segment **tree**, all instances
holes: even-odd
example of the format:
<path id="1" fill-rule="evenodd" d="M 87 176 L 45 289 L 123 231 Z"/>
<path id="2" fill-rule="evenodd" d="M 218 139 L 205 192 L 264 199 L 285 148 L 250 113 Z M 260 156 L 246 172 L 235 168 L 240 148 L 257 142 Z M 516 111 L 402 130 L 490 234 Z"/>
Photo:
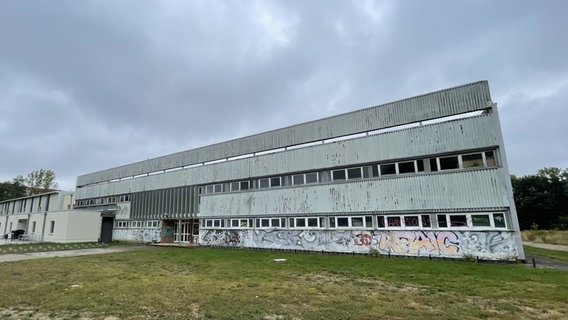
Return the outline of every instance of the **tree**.
<path id="1" fill-rule="evenodd" d="M 26 195 L 26 188 L 24 184 L 19 181 L 15 179 L 13 180 L 15 181 L 11 182 L 5 181 L 7 182 L 0 183 L 0 201 L 2 201 L 17 198 L 22 197 Z"/>
<path id="2" fill-rule="evenodd" d="M 519 178 L 513 175 L 511 179 L 513 187 L 514 197 L 517 209 L 521 229 L 529 229 L 536 225 L 542 229 L 549 229 L 553 228 L 562 229 L 568 229 L 568 169 L 550 168 L 539 169 L 536 175 L 530 175 Z"/>
<path id="3" fill-rule="evenodd" d="M 36 194 L 45 192 L 59 188 L 55 180 L 56 176 L 54 170 L 39 169 L 29 173 L 25 178 L 21 176 L 16 177 L 14 180 L 19 182 L 26 186 L 28 189 L 29 194 Z"/>

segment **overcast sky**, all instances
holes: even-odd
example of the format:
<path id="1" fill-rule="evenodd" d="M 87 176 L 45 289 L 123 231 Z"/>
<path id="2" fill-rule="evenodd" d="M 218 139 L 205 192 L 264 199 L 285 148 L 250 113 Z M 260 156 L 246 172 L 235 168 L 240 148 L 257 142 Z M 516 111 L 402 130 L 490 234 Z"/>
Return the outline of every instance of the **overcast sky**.
<path id="1" fill-rule="evenodd" d="M 384 103 L 480 80 L 488 80 L 494 102 L 498 103 L 511 173 L 521 176 L 534 173 L 544 166 L 568 167 L 568 1 L 329 1 L 74 1 L 36 1 L 2 0 L 0 4 L 0 183 L 41 168 L 55 170 L 60 189 L 74 190 L 77 176 L 92 172 L 269 130 Z"/>

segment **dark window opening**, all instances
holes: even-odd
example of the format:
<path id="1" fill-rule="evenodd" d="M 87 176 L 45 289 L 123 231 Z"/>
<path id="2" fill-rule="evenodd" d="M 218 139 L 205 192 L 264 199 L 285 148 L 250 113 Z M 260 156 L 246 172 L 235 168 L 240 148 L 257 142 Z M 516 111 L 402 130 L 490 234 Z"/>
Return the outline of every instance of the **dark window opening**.
<path id="1" fill-rule="evenodd" d="M 453 227 L 467 227 L 467 219 L 465 215 L 450 215 L 450 226 Z"/>
<path id="2" fill-rule="evenodd" d="M 458 169 L 459 167 L 459 161 L 457 156 L 453 156 L 449 157 L 439 158 L 440 164 L 440 170 L 445 170 Z"/>
<path id="3" fill-rule="evenodd" d="M 396 174 L 396 170 L 394 162 L 393 164 L 390 164 L 380 165 L 380 171 L 381 175 L 389 175 Z"/>
<path id="4" fill-rule="evenodd" d="M 400 174 L 410 173 L 414 173 L 415 172 L 414 161 L 410 161 L 408 162 L 402 162 L 398 163 L 399 173 Z"/>

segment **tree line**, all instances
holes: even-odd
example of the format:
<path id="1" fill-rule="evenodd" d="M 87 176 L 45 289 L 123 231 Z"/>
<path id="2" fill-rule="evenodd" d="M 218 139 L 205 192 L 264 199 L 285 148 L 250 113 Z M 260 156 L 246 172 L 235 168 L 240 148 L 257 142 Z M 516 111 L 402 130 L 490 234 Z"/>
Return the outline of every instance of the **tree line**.
<path id="1" fill-rule="evenodd" d="M 536 174 L 519 177 L 512 175 L 511 180 L 521 230 L 536 229 L 555 229 L 568 230 L 568 169 L 561 169 L 553 167 L 546 167 L 538 170 Z M 56 176 L 53 170 L 40 169 L 30 172 L 26 177 L 18 176 L 11 182 L 0 183 L 0 201 L 41 193 L 57 189 Z"/>
<path id="2" fill-rule="evenodd" d="M 521 230 L 536 229 L 551 229 L 568 230 L 568 169 L 561 169 L 553 167 L 547 167 L 538 170 L 536 174 L 521 177 L 511 176 L 514 198 L 517 210 Z"/>
<path id="3" fill-rule="evenodd" d="M 54 170 L 42 169 L 31 171 L 26 177 L 19 175 L 10 182 L 9 181 L 0 183 L 0 201 L 12 199 L 46 192 L 57 189 L 59 187 L 55 181 L 56 177 Z"/>

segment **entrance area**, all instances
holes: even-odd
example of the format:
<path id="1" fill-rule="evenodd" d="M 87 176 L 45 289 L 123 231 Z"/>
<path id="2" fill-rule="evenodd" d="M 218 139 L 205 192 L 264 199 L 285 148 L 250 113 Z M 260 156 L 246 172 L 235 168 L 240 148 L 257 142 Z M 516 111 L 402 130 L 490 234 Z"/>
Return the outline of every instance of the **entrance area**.
<path id="1" fill-rule="evenodd" d="M 163 220 L 162 222 L 161 243 L 198 243 L 199 227 L 199 219 L 190 219 L 188 220 Z"/>

